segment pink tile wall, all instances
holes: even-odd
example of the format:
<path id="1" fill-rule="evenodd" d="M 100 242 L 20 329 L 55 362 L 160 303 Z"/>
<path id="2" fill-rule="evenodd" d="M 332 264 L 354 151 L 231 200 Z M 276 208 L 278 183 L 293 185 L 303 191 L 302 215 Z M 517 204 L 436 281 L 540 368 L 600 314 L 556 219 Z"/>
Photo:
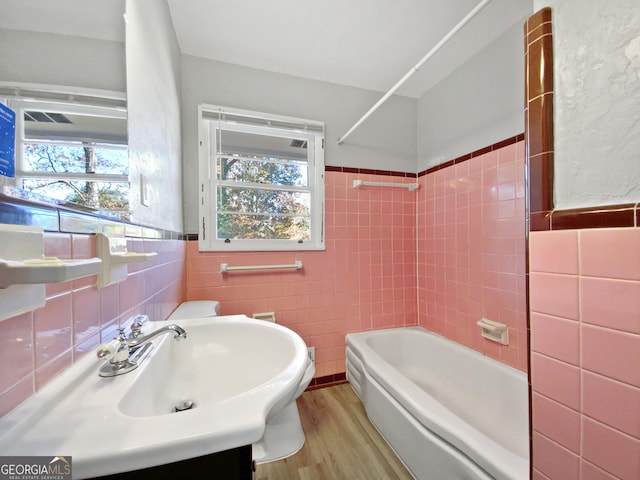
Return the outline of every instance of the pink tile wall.
<path id="1" fill-rule="evenodd" d="M 119 326 L 125 326 L 128 319 L 137 314 L 148 314 L 152 320 L 165 319 L 186 296 L 185 261 L 186 242 L 173 240 L 129 239 L 129 251 L 156 251 L 159 255 L 147 263 L 129 267 L 129 276 L 125 281 L 102 289 L 95 287 L 96 276 L 60 283 L 46 284 L 47 300 L 44 308 L 0 322 L 0 416 L 5 414 L 42 387 L 56 375 L 88 352 L 92 352 L 101 343 L 114 337 Z M 47 233 L 45 237 L 45 255 L 63 258 L 95 258 L 95 236 L 85 235 Z"/>
<path id="2" fill-rule="evenodd" d="M 573 478 L 584 480 L 599 479 L 637 480 L 640 476 L 640 325 L 640 228 L 605 228 L 597 229 L 531 232 L 530 237 L 530 285 L 533 415 L 534 440 L 533 447 L 534 478 L 560 479 Z"/>
<path id="3" fill-rule="evenodd" d="M 528 359 L 526 303 L 524 142 L 521 141 L 420 177 L 417 207 L 418 312 L 420 325 L 521 370 L 526 371 Z M 484 318 L 508 324 L 511 344 L 503 346 L 483 338 L 476 322 Z"/>
<path id="4" fill-rule="evenodd" d="M 412 180 L 394 176 L 371 175 L 327 171 L 325 175 L 326 215 L 326 251 L 310 252 L 254 252 L 231 254 L 198 252 L 197 241 L 187 242 L 188 300 L 215 299 L 220 300 L 223 314 L 250 314 L 260 312 L 275 312 L 277 321 L 300 334 L 307 344 L 316 348 L 316 378 L 345 372 L 345 335 L 349 332 L 417 324 L 416 301 L 415 222 L 416 193 L 407 190 L 378 187 L 352 188 L 353 179 L 405 183 Z M 232 265 L 289 264 L 300 259 L 305 267 L 300 271 L 254 272 L 236 272 L 223 275 L 219 272 L 220 262 Z"/>

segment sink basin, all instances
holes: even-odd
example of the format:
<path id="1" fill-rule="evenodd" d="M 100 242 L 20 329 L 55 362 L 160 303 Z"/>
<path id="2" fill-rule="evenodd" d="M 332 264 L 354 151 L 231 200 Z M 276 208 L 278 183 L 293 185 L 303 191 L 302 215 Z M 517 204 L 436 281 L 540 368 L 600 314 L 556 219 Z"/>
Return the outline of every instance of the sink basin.
<path id="1" fill-rule="evenodd" d="M 89 478 L 145 468 L 178 461 L 254 443 L 262 437 L 267 420 L 278 414 L 294 395 L 308 363 L 306 346 L 299 336 L 285 327 L 238 315 L 233 316 L 183 320 L 176 322 L 187 331 L 187 339 L 175 341 L 169 333 L 153 339 L 154 347 L 149 356 L 136 370 L 116 377 L 104 378 L 97 375 L 102 362 L 89 354 L 65 371 L 48 385 L 0 420 L 0 455 L 69 455 L 73 457 L 73 478 Z M 144 327 L 146 334 L 171 322 L 153 322 Z M 175 406 L 188 405 L 192 401 L 192 408 L 177 412 Z"/>
<path id="2" fill-rule="evenodd" d="M 226 403 L 283 385 L 286 380 L 297 375 L 295 360 L 297 344 L 278 329 L 268 328 L 254 321 L 246 322 L 209 321 L 192 324 L 187 321 L 179 322 L 187 331 L 187 339 L 173 342 L 169 333 L 152 360 L 140 373 L 136 381 L 120 401 L 118 407 L 123 414 L 138 417 L 144 417 L 176 413 L 175 405 L 189 400 L 196 409 L 210 408 L 222 402 Z"/>

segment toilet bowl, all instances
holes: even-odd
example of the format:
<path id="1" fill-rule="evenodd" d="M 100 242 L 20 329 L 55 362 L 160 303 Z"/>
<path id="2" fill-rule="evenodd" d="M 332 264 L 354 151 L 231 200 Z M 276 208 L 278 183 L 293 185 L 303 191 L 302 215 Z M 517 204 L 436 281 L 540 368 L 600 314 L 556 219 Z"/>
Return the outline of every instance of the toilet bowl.
<path id="1" fill-rule="evenodd" d="M 305 439 L 297 407 L 296 400 L 304 391 L 312 380 L 315 373 L 314 363 L 309 359 L 306 369 L 296 390 L 288 402 L 276 416 L 267 420 L 263 437 L 252 445 L 253 458 L 257 464 L 265 463 L 286 458 L 298 452 L 303 446 Z M 216 301 L 191 301 L 183 303 L 169 316 L 167 320 L 176 321 L 191 318 L 213 317 L 219 314 L 220 304 Z"/>

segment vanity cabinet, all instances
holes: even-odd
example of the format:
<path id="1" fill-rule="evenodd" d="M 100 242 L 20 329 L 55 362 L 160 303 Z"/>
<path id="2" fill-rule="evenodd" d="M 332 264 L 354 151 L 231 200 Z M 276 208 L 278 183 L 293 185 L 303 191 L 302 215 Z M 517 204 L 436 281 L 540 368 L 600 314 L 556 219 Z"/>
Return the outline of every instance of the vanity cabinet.
<path id="1" fill-rule="evenodd" d="M 181 461 L 133 471 L 99 477 L 99 480 L 208 480 L 252 480 L 255 467 L 252 458 L 252 450 L 251 445 L 241 447 Z"/>

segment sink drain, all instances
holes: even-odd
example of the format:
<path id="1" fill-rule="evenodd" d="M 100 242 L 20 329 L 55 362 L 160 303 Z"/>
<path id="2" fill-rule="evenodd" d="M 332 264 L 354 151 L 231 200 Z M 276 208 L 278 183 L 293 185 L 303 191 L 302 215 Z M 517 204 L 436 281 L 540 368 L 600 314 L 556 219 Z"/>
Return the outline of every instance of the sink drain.
<path id="1" fill-rule="evenodd" d="M 192 409 L 194 406 L 194 402 L 190 400 L 183 400 L 179 402 L 174 406 L 174 411 L 177 412 L 181 412 L 183 411 Z"/>

